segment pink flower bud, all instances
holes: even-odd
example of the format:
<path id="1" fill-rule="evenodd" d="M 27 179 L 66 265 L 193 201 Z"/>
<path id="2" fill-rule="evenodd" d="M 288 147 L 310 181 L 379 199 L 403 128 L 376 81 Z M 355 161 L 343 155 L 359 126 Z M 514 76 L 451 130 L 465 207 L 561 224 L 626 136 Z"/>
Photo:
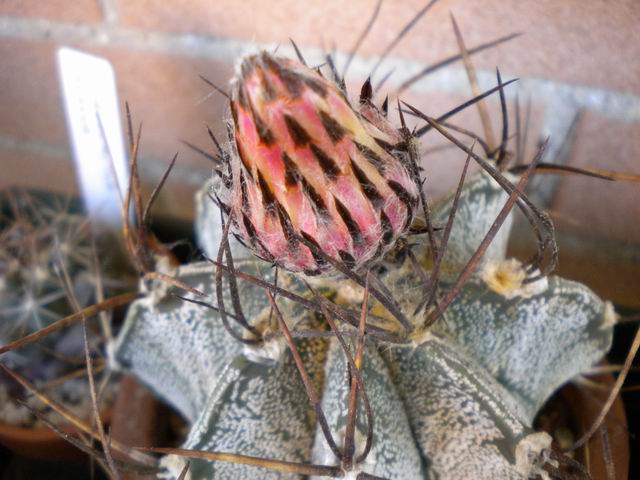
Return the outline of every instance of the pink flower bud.
<path id="1" fill-rule="evenodd" d="M 355 270 L 379 260 L 409 228 L 419 201 L 417 186 L 408 159 L 411 145 L 406 136 L 391 126 L 377 108 L 367 101 L 357 108 L 352 107 L 341 90 L 317 71 L 295 61 L 262 53 L 244 58 L 232 85 L 231 104 L 235 150 L 231 156 L 227 182 L 228 190 L 222 198 L 232 214 L 235 234 L 259 256 L 291 271 L 314 275 L 335 273 L 334 269 L 319 254 L 319 250 Z"/>

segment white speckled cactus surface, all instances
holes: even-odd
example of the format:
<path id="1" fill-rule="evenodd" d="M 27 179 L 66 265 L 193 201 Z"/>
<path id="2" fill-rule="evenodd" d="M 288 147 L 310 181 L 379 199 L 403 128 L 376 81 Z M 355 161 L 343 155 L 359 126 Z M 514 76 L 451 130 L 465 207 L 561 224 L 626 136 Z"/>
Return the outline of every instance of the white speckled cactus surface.
<path id="1" fill-rule="evenodd" d="M 356 462 L 344 478 L 354 478 L 363 471 L 376 477 L 404 479 L 433 478 L 443 479 L 548 478 L 543 466 L 550 461 L 550 436 L 532 429 L 533 416 L 554 390 L 601 359 L 610 347 L 615 316 L 610 306 L 583 285 L 553 276 L 522 284 L 524 272 L 519 262 L 504 258 L 510 223 L 506 224 L 483 258 L 481 264 L 439 321 L 424 331 L 421 327 L 426 313 L 413 314 L 424 290 L 408 259 L 385 263 L 378 269 L 380 280 L 409 319 L 414 330 L 400 342 L 366 334 L 361 373 L 374 421 L 372 443 L 366 458 L 356 461 L 366 447 L 368 417 L 360 400 L 355 430 Z M 184 449 L 235 453 L 304 464 L 341 465 L 319 426 L 291 353 L 280 335 L 257 345 L 245 345 L 229 337 L 218 312 L 171 295 L 183 292 L 159 283 L 130 308 L 127 321 L 114 350 L 116 363 L 131 371 L 186 417 L 192 425 Z M 508 196 L 487 174 L 481 173 L 468 179 L 462 191 L 443 263 L 443 291 L 468 260 Z M 300 337 L 295 341 L 338 448 L 342 448 L 347 420 L 349 392 L 347 357 L 334 336 Z M 298 478 L 302 476 L 232 463 L 192 460 L 188 475 L 193 479 Z M 276 321 L 263 287 L 239 277 L 237 285 L 245 318 L 266 333 Z M 349 280 L 334 277 L 312 281 L 313 290 L 358 315 L 364 290 Z M 280 293 L 276 301 L 291 332 L 329 332 L 321 316 Z M 219 247 L 208 242 L 219 210 L 209 199 L 210 183 L 198 194 L 198 233 L 204 252 L 215 259 Z M 215 299 L 215 265 L 203 262 L 177 268 L 176 278 Z M 234 268 L 266 282 L 273 282 L 274 268 L 233 242 Z M 279 271 L 278 286 L 311 302 L 314 296 L 298 276 Z M 377 301 L 370 301 L 369 325 L 396 333 L 400 329 Z M 187 460 L 171 454 L 162 460 L 167 478 L 177 478 Z M 432 213 L 436 225 L 445 222 L 453 198 L 448 198 L 435 205 Z M 430 253 L 427 240 L 422 239 L 412 251 L 428 272 Z M 342 322 L 339 327 L 350 349 L 354 345 L 356 328 Z M 224 276 L 224 304 L 231 309 L 229 278 Z"/>

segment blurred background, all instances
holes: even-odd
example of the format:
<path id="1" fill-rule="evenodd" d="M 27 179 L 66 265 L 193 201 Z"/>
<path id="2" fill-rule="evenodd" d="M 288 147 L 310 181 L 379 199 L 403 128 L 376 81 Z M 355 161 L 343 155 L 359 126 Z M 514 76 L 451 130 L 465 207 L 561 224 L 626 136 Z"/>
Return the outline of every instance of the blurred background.
<path id="1" fill-rule="evenodd" d="M 339 68 L 375 8 L 375 0 L 337 1 L 230 1 L 223 0 L 159 1 L 77 0 L 73 2 L 2 0 L 0 4 L 0 159 L 2 167 L 0 187 L 18 185 L 67 192 L 77 190 L 54 55 L 59 46 L 69 46 L 108 58 L 115 69 L 120 100 L 130 103 L 135 120 L 144 122 L 141 155 L 142 177 L 149 186 L 155 184 L 175 152 L 179 152 L 179 161 L 157 205 L 156 217 L 188 222 L 193 216 L 192 193 L 212 174 L 209 162 L 183 145 L 182 140 L 209 150 L 205 124 L 223 137 L 226 102 L 198 77 L 202 75 L 223 88 L 229 82 L 238 56 L 264 48 L 292 54 L 289 38 L 294 39 L 309 59 L 321 61 L 324 50 L 337 52 Z M 531 119 L 528 140 L 531 157 L 539 140 L 550 134 L 552 143 L 546 160 L 640 174 L 640 4 L 632 0 L 603 1 L 557 0 L 523 2 L 440 0 L 395 47 L 377 74 L 377 80 L 392 71 L 381 92 L 391 92 L 422 68 L 459 52 L 449 14 L 455 15 L 468 48 L 517 32 L 520 37 L 473 56 L 481 89 L 494 87 L 496 66 L 506 80 L 517 76 L 521 81 L 505 89 L 512 115 L 517 91 L 522 108 L 531 100 Z M 571 176 L 546 180 L 540 190 L 541 202 L 553 211 L 560 229 L 594 240 L 611 240 L 638 264 L 638 251 L 624 248 L 640 244 L 640 189 L 637 184 L 612 183 Z M 393 38 L 426 2 L 422 0 L 385 0 L 377 21 L 350 68 L 349 82 L 354 92 Z M 402 98 L 435 117 L 472 96 L 462 63 L 457 62 L 419 81 L 402 94 Z M 435 198 L 454 184 L 463 162 L 462 154 L 451 149 L 425 157 L 428 193 Z M 482 132 L 475 107 L 456 117 L 457 124 Z M 501 122 L 497 97 L 487 102 L 497 133 Z M 447 143 L 432 132 L 424 141 L 429 147 Z"/>
<path id="2" fill-rule="evenodd" d="M 265 47 L 291 56 L 290 37 L 310 60 L 321 62 L 325 51 L 335 51 L 339 70 L 375 8 L 375 0 L 271 1 L 246 0 L 136 1 L 101 0 L 49 1 L 1 0 L 0 5 L 0 188 L 17 185 L 66 192 L 77 190 L 54 54 L 60 46 L 69 46 L 107 58 L 115 69 L 120 102 L 129 101 L 135 120 L 143 123 L 140 169 L 147 188 L 156 183 L 175 152 L 179 152 L 178 163 L 156 205 L 156 218 L 188 225 L 193 216 L 193 193 L 211 174 L 211 163 L 181 143 L 186 142 L 210 150 L 205 124 L 223 139 L 227 103 L 198 77 L 202 75 L 223 88 L 227 85 L 238 57 Z M 473 56 L 481 90 L 496 86 L 495 67 L 499 67 L 504 79 L 518 77 L 520 81 L 506 88 L 512 124 L 517 94 L 523 111 L 532 102 L 527 155 L 532 157 L 540 140 L 549 135 L 552 140 L 546 161 L 640 174 L 640 6 L 636 0 L 547 1 L 440 0 L 392 50 L 373 82 L 392 72 L 380 93 L 392 92 L 417 71 L 459 52 L 449 15 L 455 15 L 468 49 L 515 32 L 523 35 Z M 623 303 L 639 303 L 637 270 L 640 265 L 640 186 L 632 183 L 609 182 L 575 176 L 547 177 L 537 187 L 538 202 L 551 211 L 567 246 L 580 242 L 593 262 L 591 273 L 568 272 L 570 276 L 587 276 L 600 293 Z M 405 24 L 427 3 L 423 0 L 385 0 L 378 19 L 352 64 L 348 78 L 352 93 L 366 79 L 377 59 Z M 401 94 L 401 98 L 435 117 L 472 96 L 462 62 L 456 62 L 417 82 Z M 433 199 L 454 185 L 464 159 L 460 152 L 450 149 L 424 156 L 427 192 Z M 478 111 L 472 107 L 456 117 L 456 123 L 482 134 Z M 603 251 L 614 252 L 619 267 L 615 276 L 622 279 L 614 288 L 601 272 L 611 264 L 611 258 L 602 259 Z M 502 127 L 496 95 L 487 102 L 496 133 Z M 433 131 L 424 140 L 427 148 L 447 144 Z"/>
<path id="3" fill-rule="evenodd" d="M 169 237 L 190 236 L 194 210 L 193 194 L 212 174 L 211 162 L 184 145 L 184 141 L 211 152 L 206 126 L 225 139 L 226 100 L 200 79 L 199 75 L 226 89 L 238 57 L 265 48 L 293 57 L 290 38 L 294 40 L 312 65 L 324 62 L 324 52 L 335 52 L 339 71 L 375 8 L 376 0 L 269 1 L 263 0 L 73 0 L 0 0 L 0 189 L 17 186 L 67 193 L 79 192 L 66 125 L 56 61 L 57 48 L 66 46 L 104 57 L 113 64 L 122 111 L 127 100 L 136 122 L 143 122 L 140 167 L 145 189 L 152 190 L 176 151 L 179 159 L 154 208 L 155 226 L 176 231 Z M 473 56 L 481 91 L 496 86 L 496 66 L 505 81 L 517 77 L 519 81 L 505 89 L 513 133 L 516 100 L 523 115 L 530 101 L 531 118 L 527 136 L 527 158 L 531 160 L 540 141 L 550 135 L 551 140 L 545 161 L 636 174 L 640 173 L 640 3 L 636 0 L 511 0 L 440 0 L 391 51 L 373 79 L 374 86 L 390 73 L 377 98 L 379 102 L 423 69 L 459 52 L 451 20 L 453 13 L 469 49 L 516 32 L 522 35 Z M 532 183 L 532 196 L 554 216 L 561 253 L 559 274 L 585 282 L 603 297 L 612 299 L 623 312 L 640 308 L 640 184 L 599 180 L 574 176 L 545 176 Z M 425 0 L 384 0 L 377 21 L 351 64 L 347 81 L 354 95 L 395 36 L 425 4 Z M 415 83 L 401 94 L 401 99 L 436 117 L 472 97 L 463 63 L 455 62 Z M 455 185 L 464 162 L 464 154 L 454 149 L 440 149 L 448 143 L 434 131 L 424 137 L 426 189 L 432 200 Z M 455 123 L 483 135 L 482 125 L 476 107 L 455 116 Z M 511 251 L 522 256 L 533 246 L 531 232 L 523 225 L 517 229 Z M 487 103 L 496 137 L 502 126 L 498 97 L 493 95 Z M 617 343 L 621 358 L 628 347 L 624 339 Z"/>

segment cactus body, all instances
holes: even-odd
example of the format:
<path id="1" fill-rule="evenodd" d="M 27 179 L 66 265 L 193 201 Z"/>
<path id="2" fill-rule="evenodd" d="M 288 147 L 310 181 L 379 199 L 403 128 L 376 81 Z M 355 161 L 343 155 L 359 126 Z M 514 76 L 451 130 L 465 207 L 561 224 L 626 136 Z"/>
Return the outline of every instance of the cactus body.
<path id="1" fill-rule="evenodd" d="M 443 261 L 441 272 L 444 278 L 454 280 L 456 276 L 472 256 L 508 198 L 506 192 L 486 173 L 482 171 L 467 180 L 460 198 L 448 244 Z M 510 215 L 492 241 L 482 258 L 481 265 L 487 262 L 505 258 L 508 240 L 514 217 Z M 452 206 L 453 192 L 434 205 L 433 224 L 438 225 L 445 225 Z M 514 180 L 512 175 L 510 180 Z"/>
<path id="2" fill-rule="evenodd" d="M 374 342 L 366 350 L 362 372 L 376 421 L 373 448 L 366 461 L 356 466 L 357 470 L 388 478 L 503 478 L 524 479 L 544 463 L 543 450 L 549 447 L 550 439 L 546 434 L 537 434 L 530 429 L 529 407 L 516 388 L 500 382 L 452 336 L 433 333 L 421 347 L 401 347 Z M 199 399 L 185 448 L 240 453 L 297 462 L 335 463 L 325 439 L 321 435 L 288 349 L 274 349 L 278 354 L 271 358 L 251 348 L 241 347 L 227 336 L 207 335 L 206 330 L 220 331 L 218 314 L 205 309 L 195 316 L 192 304 L 178 304 L 165 291 L 155 305 L 142 299 L 132 310 L 127 321 L 127 333 L 116 347 L 116 358 L 141 378 L 154 382 L 154 388 L 175 405 L 190 398 Z M 345 358 L 333 341 L 327 354 L 326 340 L 299 340 L 298 345 L 308 370 L 322 394 L 322 403 L 335 436 L 340 442 L 344 433 L 347 396 Z M 192 461 L 191 479 L 259 478 L 300 478 L 229 463 Z M 191 282 L 204 272 L 213 273 L 212 267 L 202 264 L 181 269 L 178 273 L 180 280 Z M 185 462 L 177 457 L 169 456 L 163 460 L 166 478 L 177 478 Z M 361 452 L 366 428 L 364 413 L 360 407 L 356 429 L 356 450 Z M 269 307 L 263 293 L 244 291 L 245 298 L 266 311 Z M 519 327 L 513 321 L 513 328 L 495 333 L 501 339 L 511 338 Z M 533 336 L 524 336 L 523 341 L 531 351 L 538 339 Z M 514 344 L 508 354 L 517 356 L 524 344 Z M 249 262 L 240 262 L 237 268 L 250 271 Z M 579 322 L 572 324 L 576 334 L 585 326 Z M 588 359 L 576 368 L 585 369 L 591 364 Z M 529 353 L 531 365 L 541 360 Z M 203 364 L 208 368 L 192 368 L 191 364 Z M 565 376 L 574 373 L 563 369 Z M 607 345 L 599 346 L 602 354 Z"/>
<path id="3" fill-rule="evenodd" d="M 542 474 L 552 438 L 531 429 L 532 417 L 553 390 L 590 367 L 609 350 L 614 317 L 606 303 L 580 284 L 552 277 L 529 286 L 518 284 L 518 277 L 501 288 L 502 270 L 491 265 L 506 263 L 504 246 L 498 246 L 489 255 L 446 313 L 446 320 L 422 335 L 418 344 L 396 345 L 368 338 L 361 370 L 375 419 L 372 451 L 349 475 L 363 472 L 391 479 L 439 478 L 524 479 Z M 128 359 L 129 368 L 175 404 L 189 398 L 200 399 L 191 411 L 192 429 L 184 447 L 214 451 L 226 451 L 306 463 L 337 464 L 310 408 L 288 350 L 281 344 L 259 350 L 240 346 L 221 330 L 218 313 L 192 305 L 170 301 L 166 288 L 158 287 L 131 309 L 124 334 L 115 350 L 117 359 Z M 296 340 L 308 369 L 320 393 L 330 428 L 340 446 L 344 438 L 348 389 L 345 356 L 334 340 Z M 467 224 L 450 238 L 447 272 L 454 277 L 473 246 L 463 232 L 473 232 L 477 241 L 496 212 L 498 190 L 481 173 L 465 185 L 459 210 L 476 212 L 465 217 Z M 408 263 L 388 267 L 381 279 L 408 315 L 412 313 L 422 291 Z M 191 478 L 301 478 L 240 465 L 192 460 Z M 268 314 L 270 304 L 261 289 L 239 281 L 246 315 L 258 322 Z M 201 264 L 180 268 L 177 277 L 211 295 L 213 267 Z M 279 297 L 278 302 L 291 330 L 318 320 L 295 304 Z M 360 402 L 356 426 L 356 455 L 363 450 L 367 420 Z M 163 458 L 166 478 L 177 478 L 186 460 L 172 455 Z M 268 265 L 254 259 L 237 260 L 236 268 L 246 272 L 268 271 Z M 303 296 L 305 291 L 294 275 L 281 273 L 279 284 Z M 450 207 L 445 200 L 434 211 L 435 218 L 443 218 Z M 419 258 L 429 258 L 427 241 L 414 251 Z M 186 363 L 201 363 L 215 367 L 184 371 Z M 417 315 L 411 319 L 418 327 L 424 317 Z M 179 342 L 172 339 L 176 331 L 181 332 Z M 193 379 L 185 384 L 185 371 Z"/>
<path id="4" fill-rule="evenodd" d="M 243 59 L 231 87 L 231 147 L 217 178 L 198 194 L 198 238 L 209 257 L 217 254 L 220 235 L 211 222 L 218 214 L 205 194 L 213 186 L 224 212 L 229 215 L 239 244 L 231 244 L 237 270 L 272 279 L 272 264 L 280 266 L 279 286 L 306 299 L 315 299 L 297 275 L 322 276 L 336 273 L 327 255 L 353 269 L 371 268 L 380 277 L 376 288 L 388 293 L 408 321 L 403 335 L 393 328 L 376 296 L 367 326 L 401 337 L 400 341 L 367 334 L 361 372 L 374 419 L 371 449 L 363 461 L 341 463 L 348 479 L 363 473 L 391 479 L 510 479 L 545 478 L 551 436 L 532 430 L 533 417 L 552 391 L 593 365 L 609 350 L 615 317 L 607 305 L 585 286 L 553 277 L 526 284 L 523 266 L 504 257 L 512 221 L 509 217 L 440 322 L 424 330 L 425 311 L 420 308 L 425 285 L 416 277 L 414 263 L 399 254 L 392 263 L 383 257 L 408 230 L 419 203 L 418 178 L 411 136 L 406 129 L 395 130 L 370 102 L 365 90 L 358 108 L 353 108 L 340 88 L 306 65 L 263 53 Z M 157 285 L 131 308 L 124 329 L 113 351 L 114 361 L 134 372 L 180 409 L 193 425 L 183 448 L 242 454 L 290 462 L 341 465 L 308 399 L 292 355 L 272 317 L 271 305 L 263 289 L 238 279 L 244 316 L 265 336 L 258 347 L 241 345 L 223 331 L 219 311 L 177 301 L 166 286 Z M 337 340 L 327 334 L 327 321 L 312 307 L 304 308 L 279 293 L 276 301 L 296 345 L 316 391 L 338 449 L 344 448 L 351 386 L 347 358 Z M 438 280 L 442 289 L 449 289 L 476 250 L 509 196 L 484 172 L 469 179 L 463 189 Z M 192 461 L 188 476 L 193 479 L 303 478 L 233 463 Z M 327 300 L 356 311 L 362 300 L 362 288 L 349 280 L 317 279 L 311 283 Z M 177 278 L 213 297 L 214 266 L 193 263 L 177 270 Z M 361 400 L 355 410 L 355 459 L 363 450 L 369 424 Z M 167 478 L 178 478 L 187 460 L 170 454 L 162 460 Z M 433 208 L 434 225 L 445 225 L 451 209 L 453 194 Z M 428 242 L 416 238 L 415 259 L 429 270 L 432 256 Z M 339 325 L 353 353 L 354 325 L 343 320 Z M 232 305 L 228 285 L 224 288 L 224 303 Z"/>

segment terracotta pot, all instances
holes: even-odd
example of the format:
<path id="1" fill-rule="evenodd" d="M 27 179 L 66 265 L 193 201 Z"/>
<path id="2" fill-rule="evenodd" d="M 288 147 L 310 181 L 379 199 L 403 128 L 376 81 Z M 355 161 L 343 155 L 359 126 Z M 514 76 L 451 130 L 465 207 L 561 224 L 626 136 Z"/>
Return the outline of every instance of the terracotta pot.
<path id="1" fill-rule="evenodd" d="M 627 419 L 622 399 L 619 395 L 600 428 L 592 437 L 585 446 L 576 452 L 576 460 L 585 465 L 593 479 L 627 480 L 629 477 L 630 443 Z M 605 390 L 591 388 L 577 384 L 569 384 L 560 391 L 562 396 L 572 408 L 574 415 L 575 434 L 582 436 L 591 426 L 600 413 L 603 406 L 615 381 L 612 375 L 601 375 L 588 378 L 608 388 Z"/>
<path id="2" fill-rule="evenodd" d="M 170 418 L 173 414 L 152 392 L 138 382 L 136 378 L 126 374 L 122 379 L 117 399 L 115 404 L 111 430 L 112 438 L 130 446 L 146 447 L 167 445 Z M 156 478 L 154 474 L 142 475 L 138 473 L 123 473 L 123 480 L 139 480 Z M 114 451 L 114 457 L 125 462 L 128 461 L 127 457 Z"/>
<path id="3" fill-rule="evenodd" d="M 58 461 L 81 461 L 86 459 L 86 454 L 75 447 L 46 426 L 31 428 L 11 425 L 4 423 L 0 423 L 0 443 L 9 450 L 21 456 L 37 460 Z M 111 417 L 111 407 L 100 414 L 105 426 L 109 425 Z M 76 432 L 75 428 L 70 425 L 64 425 L 60 428 L 65 432 L 72 434 Z"/>
<path id="4" fill-rule="evenodd" d="M 597 418 L 615 381 L 611 374 L 588 378 L 606 388 L 598 389 L 575 383 L 567 384 L 549 400 L 536 420 L 536 428 L 548 431 L 554 438 L 554 449 L 561 450 L 569 447 L 589 429 Z M 573 458 L 584 466 L 593 480 L 627 480 L 629 472 L 630 450 L 630 440 L 627 420 L 622 399 L 618 396 L 597 433 L 582 447 L 573 454 Z"/>

